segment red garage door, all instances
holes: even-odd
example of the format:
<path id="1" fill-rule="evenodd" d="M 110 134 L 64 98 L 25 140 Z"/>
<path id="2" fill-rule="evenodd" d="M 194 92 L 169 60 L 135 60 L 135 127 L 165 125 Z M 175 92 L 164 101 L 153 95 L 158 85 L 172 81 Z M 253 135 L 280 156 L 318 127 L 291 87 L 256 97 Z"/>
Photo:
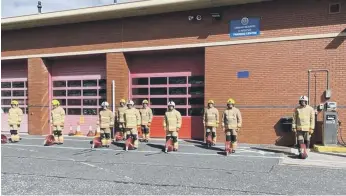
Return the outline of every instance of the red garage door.
<path id="1" fill-rule="evenodd" d="M 23 116 L 21 126 L 19 132 L 22 133 L 28 133 L 28 117 L 27 113 L 28 109 L 27 106 L 28 102 L 27 81 L 27 61 L 17 61 L 13 62 L 9 62 L 2 62 L 1 69 L 1 108 L 3 112 L 1 115 L 2 122 L 1 127 L 1 132 L 9 132 L 9 128 L 7 118 L 8 120 L 8 112 L 10 108 L 10 104 L 12 100 L 16 100 L 19 102 L 19 106 L 22 110 L 24 115 Z"/>
<path id="2" fill-rule="evenodd" d="M 182 128 L 179 135 L 180 138 L 184 138 L 203 139 L 203 132 L 202 118 L 204 103 L 204 53 L 176 53 L 172 54 L 168 53 L 162 54 L 149 54 L 135 55 L 129 58 L 129 64 L 131 75 L 130 96 L 134 101 L 137 108 L 141 108 L 141 103 L 143 99 L 148 99 L 154 115 L 151 132 L 152 137 L 164 137 L 165 133 L 162 126 L 163 120 L 163 116 L 166 110 L 168 101 L 173 100 L 176 104 L 176 109 L 182 114 L 183 120 Z"/>
<path id="3" fill-rule="evenodd" d="M 96 129 L 96 125 L 98 118 L 99 108 L 102 101 L 106 100 L 106 82 L 105 59 L 91 58 L 89 59 L 72 59 L 56 60 L 52 65 L 52 91 L 53 99 L 58 99 L 65 110 L 66 114 L 64 134 L 68 134 L 69 130 L 72 125 L 74 131 L 80 122 L 82 134 L 86 135 L 89 130 L 90 125 L 94 131 Z"/>

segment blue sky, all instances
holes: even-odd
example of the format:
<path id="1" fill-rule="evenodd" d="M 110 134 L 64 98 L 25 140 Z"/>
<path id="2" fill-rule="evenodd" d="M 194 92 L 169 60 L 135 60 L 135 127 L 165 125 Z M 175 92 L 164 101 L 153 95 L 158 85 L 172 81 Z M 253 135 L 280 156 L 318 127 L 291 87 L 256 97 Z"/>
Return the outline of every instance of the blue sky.
<path id="1" fill-rule="evenodd" d="M 41 0 L 42 4 L 42 13 L 73 9 L 81 8 L 86 7 L 99 6 L 103 5 L 112 4 L 115 0 Z M 1 16 L 2 18 L 18 16 L 34 14 L 38 13 L 37 8 L 37 4 L 38 0 L 1 0 Z M 116 0 L 120 3 L 135 1 L 139 0 Z"/>

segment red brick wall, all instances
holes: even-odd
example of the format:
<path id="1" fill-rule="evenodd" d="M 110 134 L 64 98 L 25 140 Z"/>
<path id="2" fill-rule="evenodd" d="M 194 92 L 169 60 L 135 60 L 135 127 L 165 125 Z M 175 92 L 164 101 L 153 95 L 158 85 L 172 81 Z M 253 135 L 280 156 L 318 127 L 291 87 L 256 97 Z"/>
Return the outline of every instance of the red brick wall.
<path id="1" fill-rule="evenodd" d="M 344 106 L 339 111 L 342 122 L 346 122 L 346 80 L 345 76 L 346 70 L 346 43 L 343 41 L 338 41 L 331 39 L 320 39 L 315 40 L 268 43 L 206 48 L 206 62 L 205 66 L 206 84 L 205 88 L 206 96 L 205 100 L 214 99 L 221 112 L 224 108 L 228 98 L 232 97 L 240 107 L 243 117 L 243 127 L 240 134 L 240 141 L 247 143 L 276 143 L 284 145 L 289 145 L 294 141 L 291 133 L 287 134 L 275 126 L 282 116 L 292 115 L 293 107 L 297 102 L 299 96 L 307 94 L 308 78 L 308 69 L 330 69 L 330 84 L 332 91 L 332 101 L 337 101 L 339 106 Z M 316 102 L 318 104 L 324 101 L 322 96 L 323 92 L 326 88 L 325 73 L 317 73 Z M 315 101 L 315 85 L 314 74 L 311 75 L 310 105 L 314 105 Z M 246 70 L 250 72 L 249 78 L 237 78 L 237 71 Z M 321 141 L 320 127 L 313 139 L 315 141 Z M 219 139 L 223 140 L 224 136 L 219 129 L 218 133 Z M 328 49 L 330 45 L 334 45 L 333 49 Z M 343 135 L 346 139 L 346 130 Z"/>
<path id="2" fill-rule="evenodd" d="M 319 1 L 313 0 L 277 0 L 277 1 L 235 6 L 227 8 L 223 8 L 223 20 L 219 22 L 213 22 L 210 13 L 211 9 L 157 15 L 136 17 L 122 19 L 92 22 L 46 27 L 8 31 L 2 31 L 2 55 L 5 56 L 31 54 L 63 52 L 119 48 L 171 45 L 176 44 L 201 43 L 215 41 L 229 41 L 229 20 L 239 18 L 246 16 L 257 16 L 261 17 L 261 36 L 238 38 L 236 39 L 253 39 L 270 37 L 315 34 L 333 32 L 340 32 L 345 29 L 346 19 L 346 1 L 342 0 L 342 13 L 338 14 L 328 14 L 328 10 L 329 0 L 323 0 Z M 186 18 L 191 14 L 198 14 L 204 16 L 201 22 L 190 23 Z"/>
<path id="3" fill-rule="evenodd" d="M 308 0 L 304 1 L 296 0 L 279 0 L 271 2 L 236 6 L 224 9 L 222 22 L 212 22 L 209 10 L 192 11 L 123 19 L 55 26 L 2 32 L 2 56 L 79 51 L 118 48 L 154 46 L 248 39 L 327 33 L 337 33 L 346 29 L 346 0 L 341 0 L 341 14 L 328 14 L 328 0 Z M 228 97 L 234 97 L 243 114 L 244 126 L 240 135 L 240 141 L 248 143 L 276 143 L 290 146 L 293 140 L 292 135 L 274 128 L 281 116 L 290 115 L 299 96 L 307 93 L 307 69 L 326 68 L 331 71 L 332 100 L 337 101 L 339 105 L 345 106 L 346 81 L 342 76 L 346 73 L 345 44 L 344 39 L 337 39 L 317 39 L 313 40 L 237 45 L 206 48 L 205 55 L 206 91 L 206 100 L 212 98 L 216 101 L 221 112 Z M 126 59 L 123 53 L 109 53 L 107 57 L 107 98 L 111 101 L 111 82 L 114 78 L 116 85 L 116 102 L 121 98 L 127 98 L 128 92 L 128 67 Z M 47 105 L 48 80 L 47 70 L 42 64 L 41 59 L 29 59 L 29 100 L 31 104 Z M 261 36 L 229 39 L 229 20 L 243 17 L 244 16 L 261 16 Z M 48 108 L 30 108 L 29 120 L 32 132 L 36 134 L 45 133 L 48 120 Z M 317 103 L 319 103 L 321 94 L 325 88 L 324 73 L 317 73 Z M 205 18 L 200 23 L 192 23 L 187 20 L 187 15 L 199 13 Z M 250 79 L 236 79 L 236 73 L 241 70 L 250 70 Z M 342 122 L 346 122 L 346 107 L 339 110 Z M 311 90 L 311 103 L 314 103 L 314 84 L 312 81 Z M 320 134 L 316 133 L 314 140 L 320 141 Z M 219 140 L 224 140 L 223 135 L 219 133 Z M 41 89 L 47 85 L 47 90 Z"/>
<path id="4" fill-rule="evenodd" d="M 28 99 L 29 103 L 28 104 L 29 108 L 28 119 L 29 123 L 28 127 L 30 135 L 36 135 L 49 134 L 50 131 L 48 122 L 50 114 L 49 113 L 49 97 L 48 90 L 49 92 L 48 83 L 49 71 L 44 61 L 40 58 L 32 58 L 28 60 Z"/>

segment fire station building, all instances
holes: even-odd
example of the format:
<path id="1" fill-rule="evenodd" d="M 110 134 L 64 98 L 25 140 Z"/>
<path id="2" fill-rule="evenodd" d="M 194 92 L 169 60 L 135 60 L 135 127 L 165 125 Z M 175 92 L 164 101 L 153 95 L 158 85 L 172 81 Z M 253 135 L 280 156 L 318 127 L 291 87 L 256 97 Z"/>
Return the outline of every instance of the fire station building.
<path id="1" fill-rule="evenodd" d="M 1 26 L 2 39 L 1 48 L 1 106 L 4 112 L 2 116 L 2 132 L 9 132 L 6 117 L 12 99 L 18 100 L 24 113 L 20 133 L 27 133 L 31 135 L 44 135 L 50 133 L 49 119 L 52 99 L 58 99 L 66 112 L 65 127 L 65 135 L 80 122 L 82 132 L 86 135 L 91 125 L 95 131 L 101 103 L 105 100 L 117 106 L 120 99 L 132 99 L 137 107 L 141 107 L 142 99 L 148 99 L 154 115 L 151 131 L 153 137 L 164 137 L 163 116 L 169 100 L 175 101 L 177 110 L 183 115 L 183 123 L 179 138 L 184 139 L 204 139 L 202 119 L 203 110 L 209 98 L 213 100 L 221 115 L 229 98 L 233 98 L 243 117 L 243 124 L 238 142 L 247 143 L 289 145 L 294 144 L 294 134 L 282 122 L 283 117 L 291 116 L 300 96 L 305 95 L 309 96 L 310 105 L 314 107 L 326 101 L 325 90 L 332 91 L 330 100 L 337 102 L 340 120 L 346 123 L 346 0 L 160 0 L 147 0 L 128 3 L 8 18 L 2 19 Z M 319 113 L 316 131 L 311 142 L 321 142 L 321 117 Z M 219 142 L 225 140 L 220 127 L 217 132 Z"/>

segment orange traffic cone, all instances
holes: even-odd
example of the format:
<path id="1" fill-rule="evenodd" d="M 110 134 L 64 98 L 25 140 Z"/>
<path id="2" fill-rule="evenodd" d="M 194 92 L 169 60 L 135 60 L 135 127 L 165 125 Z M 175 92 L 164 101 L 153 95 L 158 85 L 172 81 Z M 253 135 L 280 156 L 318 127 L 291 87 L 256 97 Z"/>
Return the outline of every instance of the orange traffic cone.
<path id="1" fill-rule="evenodd" d="M 94 137 L 92 141 L 90 142 L 91 146 L 91 148 L 98 148 L 102 147 L 101 138 L 99 137 Z"/>
<path id="2" fill-rule="evenodd" d="M 95 137 L 100 137 L 100 126 L 98 125 L 95 133 Z"/>
<path id="3" fill-rule="evenodd" d="M 44 142 L 44 146 L 50 146 L 54 144 L 55 140 L 54 136 L 53 135 L 49 135 L 47 136 L 46 137 Z"/>
<path id="4" fill-rule="evenodd" d="M 7 143 L 8 139 L 7 139 L 6 135 L 2 134 L 1 135 L 1 144 L 3 144 Z"/>
<path id="5" fill-rule="evenodd" d="M 76 136 L 83 136 L 83 135 L 80 129 L 80 123 L 78 123 L 77 128 L 75 135 Z"/>
<path id="6" fill-rule="evenodd" d="M 70 124 L 70 130 L 68 134 L 70 136 L 74 136 L 75 135 L 75 131 L 74 133 L 72 126 Z"/>
<path id="7" fill-rule="evenodd" d="M 92 127 L 90 124 L 89 129 L 89 131 L 87 135 L 89 137 L 94 136 L 95 135 L 93 131 L 92 132 Z"/>

